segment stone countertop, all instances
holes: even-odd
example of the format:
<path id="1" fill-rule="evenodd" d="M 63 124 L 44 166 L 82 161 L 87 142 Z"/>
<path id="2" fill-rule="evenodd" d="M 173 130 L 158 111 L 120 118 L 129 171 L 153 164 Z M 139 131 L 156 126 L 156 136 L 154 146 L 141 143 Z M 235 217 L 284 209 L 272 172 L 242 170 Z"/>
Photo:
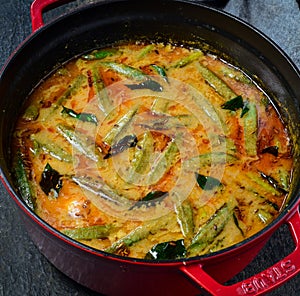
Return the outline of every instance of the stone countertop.
<path id="1" fill-rule="evenodd" d="M 79 285 L 67 277 L 50 264 L 47 260 L 38 250 L 27 235 L 14 203 L 1 184 L 0 189 L 0 296 L 44 296 L 68 295 L 93 296 L 100 295 Z M 223 9 L 232 14 L 241 18 L 263 32 L 282 48 L 300 69 L 300 11 L 296 0 L 258 0 L 254 1 L 240 0 L 230 0 Z M 0 68 L 4 65 L 6 60 L 13 51 L 31 32 L 31 26 L 29 13 L 31 0 L 0 0 Z M 242 280 L 268 267 L 290 253 L 295 248 L 288 229 L 285 224 L 278 230 L 256 258 L 243 272 L 236 276 L 234 280 Z M 280 296 L 286 295 L 293 296 L 300 295 L 300 274 L 268 295 Z M 63 12 L 73 9 L 78 6 L 93 1 L 87 0 L 77 0 L 71 4 L 47 14 L 46 18 L 50 19 Z M 209 3 L 214 1 L 205 1 Z"/>

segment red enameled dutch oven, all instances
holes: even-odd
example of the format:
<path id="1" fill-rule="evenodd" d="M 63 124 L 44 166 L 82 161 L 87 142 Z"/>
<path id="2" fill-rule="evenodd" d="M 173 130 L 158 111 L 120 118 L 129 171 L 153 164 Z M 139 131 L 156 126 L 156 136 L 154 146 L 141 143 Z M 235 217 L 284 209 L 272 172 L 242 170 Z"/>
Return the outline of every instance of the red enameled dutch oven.
<path id="1" fill-rule="evenodd" d="M 25 224 L 32 239 L 42 253 L 61 271 L 79 283 L 106 295 L 198 295 L 202 293 L 209 293 L 215 295 L 256 295 L 266 293 L 287 281 L 300 271 L 300 215 L 299 211 L 300 195 L 300 165 L 299 161 L 300 133 L 300 76 L 299 71 L 280 49 L 265 36 L 245 23 L 223 12 L 185 1 L 156 0 L 138 1 L 103 1 L 85 6 L 43 26 L 42 14 L 45 10 L 69 1 L 55 0 L 35 0 L 31 8 L 33 32 L 19 47 L 9 59 L 2 71 L 0 85 L 0 107 L 1 111 L 0 128 L 0 146 L 1 178 L 8 191 L 19 208 Z M 172 40 L 180 43 L 204 40 L 231 57 L 251 73 L 259 77 L 267 89 L 271 90 L 293 136 L 295 147 L 295 163 L 293 180 L 288 204 L 276 220 L 256 235 L 234 246 L 215 253 L 188 259 L 156 262 L 119 257 L 96 250 L 74 241 L 61 234 L 39 218 L 27 207 L 16 191 L 10 172 L 10 134 L 8 127 L 13 128 L 15 119 L 27 95 L 42 78 L 60 64 L 79 54 L 95 48 L 110 45 L 117 41 L 130 39 L 163 41 Z M 246 280 L 227 286 L 222 284 L 239 272 L 255 257 L 277 228 L 283 224 L 287 224 L 295 243 L 295 250 L 273 266 Z"/>

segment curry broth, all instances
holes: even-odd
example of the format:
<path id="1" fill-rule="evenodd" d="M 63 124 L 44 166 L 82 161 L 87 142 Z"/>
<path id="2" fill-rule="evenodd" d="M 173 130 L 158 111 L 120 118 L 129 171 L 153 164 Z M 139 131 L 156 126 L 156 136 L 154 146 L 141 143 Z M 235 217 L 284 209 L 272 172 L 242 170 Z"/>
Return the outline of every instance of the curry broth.
<path id="1" fill-rule="evenodd" d="M 284 205 L 288 194 L 292 168 L 291 142 L 280 116 L 265 92 L 249 77 L 242 71 L 215 55 L 196 49 L 168 44 L 151 44 L 135 43 L 97 50 L 70 61 L 42 82 L 31 94 L 16 125 L 13 142 L 14 161 L 13 165 L 17 186 L 26 203 L 44 220 L 59 231 L 94 248 L 128 257 L 154 259 L 173 259 L 210 253 L 240 242 L 258 232 L 277 217 Z"/>

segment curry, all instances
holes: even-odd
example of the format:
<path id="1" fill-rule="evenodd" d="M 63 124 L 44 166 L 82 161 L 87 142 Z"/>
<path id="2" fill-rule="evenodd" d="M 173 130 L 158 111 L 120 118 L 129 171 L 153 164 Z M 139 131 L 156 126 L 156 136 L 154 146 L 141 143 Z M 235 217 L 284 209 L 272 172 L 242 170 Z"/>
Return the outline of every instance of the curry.
<path id="1" fill-rule="evenodd" d="M 279 112 L 267 93 L 252 77 L 217 54 L 205 48 L 195 48 L 172 44 L 138 42 L 118 45 L 93 51 L 69 61 L 43 80 L 31 93 L 17 122 L 13 137 L 13 170 L 17 187 L 27 205 L 45 221 L 65 235 L 96 249 L 122 256 L 154 260 L 176 259 L 201 255 L 217 251 L 240 242 L 260 231 L 277 217 L 286 204 L 292 172 L 292 142 Z"/>

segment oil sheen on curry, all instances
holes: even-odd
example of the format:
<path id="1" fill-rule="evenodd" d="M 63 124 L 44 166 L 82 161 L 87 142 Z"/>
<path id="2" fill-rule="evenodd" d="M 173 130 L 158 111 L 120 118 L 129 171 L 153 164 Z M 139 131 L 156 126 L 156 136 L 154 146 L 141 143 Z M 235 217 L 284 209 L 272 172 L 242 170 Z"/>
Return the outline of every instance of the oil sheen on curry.
<path id="1" fill-rule="evenodd" d="M 192 48 L 170 44 L 128 43 L 93 51 L 69 61 L 43 80 L 30 95 L 16 125 L 13 138 L 13 167 L 17 188 L 27 204 L 46 222 L 67 236 L 91 247 L 121 256 L 154 260 L 176 259 L 208 254 L 236 244 L 255 234 L 275 219 L 285 205 L 288 195 L 292 170 L 292 144 L 282 118 L 264 90 L 247 74 L 207 49 Z"/>

